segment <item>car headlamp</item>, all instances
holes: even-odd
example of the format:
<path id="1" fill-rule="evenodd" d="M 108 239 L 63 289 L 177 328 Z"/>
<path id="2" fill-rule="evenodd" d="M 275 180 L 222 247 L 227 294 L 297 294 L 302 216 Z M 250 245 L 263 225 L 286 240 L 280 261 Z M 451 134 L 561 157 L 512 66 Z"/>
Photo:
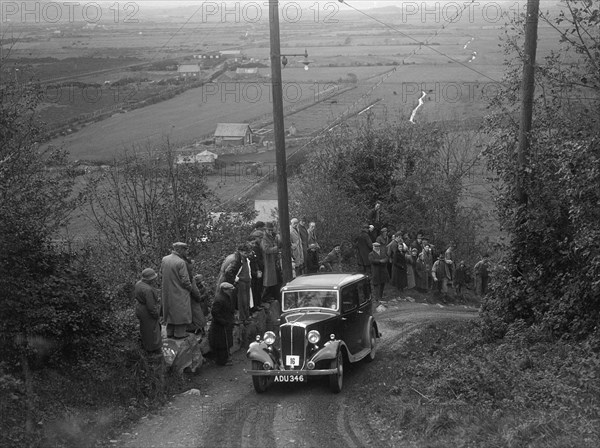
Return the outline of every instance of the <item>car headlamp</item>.
<path id="1" fill-rule="evenodd" d="M 309 342 L 313 344 L 317 344 L 319 342 L 320 338 L 320 333 L 316 330 L 313 330 L 309 331 L 307 338 Z"/>
<path id="2" fill-rule="evenodd" d="M 264 342 L 268 345 L 272 345 L 275 343 L 276 337 L 275 333 L 271 331 L 266 331 L 263 337 Z"/>

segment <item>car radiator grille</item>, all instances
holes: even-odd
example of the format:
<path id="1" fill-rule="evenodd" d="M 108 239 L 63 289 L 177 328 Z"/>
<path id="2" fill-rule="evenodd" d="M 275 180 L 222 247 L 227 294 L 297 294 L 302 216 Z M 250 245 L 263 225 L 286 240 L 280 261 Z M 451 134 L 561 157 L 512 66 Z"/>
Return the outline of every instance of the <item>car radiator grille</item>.
<path id="1" fill-rule="evenodd" d="M 289 355 L 299 356 L 299 365 L 293 368 L 286 365 L 286 369 L 298 370 L 303 367 L 305 359 L 305 328 L 301 326 L 286 325 L 280 327 L 281 343 L 282 356 L 285 364 L 287 354 Z"/>

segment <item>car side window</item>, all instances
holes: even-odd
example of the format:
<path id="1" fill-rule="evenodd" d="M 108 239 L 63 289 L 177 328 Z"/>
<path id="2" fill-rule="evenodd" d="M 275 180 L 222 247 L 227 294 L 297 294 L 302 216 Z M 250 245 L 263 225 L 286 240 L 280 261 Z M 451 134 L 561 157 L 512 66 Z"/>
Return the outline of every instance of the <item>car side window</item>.
<path id="1" fill-rule="evenodd" d="M 367 280 L 365 280 L 362 286 L 362 290 L 364 291 L 365 296 L 365 300 L 367 301 L 371 299 L 371 286 L 369 281 Z"/>
<path id="2" fill-rule="evenodd" d="M 364 281 L 362 281 L 358 286 L 358 302 L 359 306 L 367 302 L 370 296 L 370 292 L 368 282 Z"/>
<path id="3" fill-rule="evenodd" d="M 344 313 L 349 311 L 353 309 L 357 306 L 358 302 L 358 284 L 350 285 L 343 288 L 341 292 L 342 304 L 342 312 Z"/>

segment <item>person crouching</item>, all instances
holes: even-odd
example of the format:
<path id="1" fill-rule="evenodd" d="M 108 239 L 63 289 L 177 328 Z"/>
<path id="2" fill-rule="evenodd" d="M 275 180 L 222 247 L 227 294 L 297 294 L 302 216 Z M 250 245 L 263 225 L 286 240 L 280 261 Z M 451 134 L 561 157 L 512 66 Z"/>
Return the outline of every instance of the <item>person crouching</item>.
<path id="1" fill-rule="evenodd" d="M 220 285 L 211 309 L 212 320 L 209 332 L 209 343 L 215 358 L 215 362 L 219 365 L 224 365 L 228 366 L 232 365 L 232 360 L 230 350 L 233 345 L 233 328 L 235 324 L 234 309 L 232 298 L 234 286 L 227 282 L 220 283 Z"/>

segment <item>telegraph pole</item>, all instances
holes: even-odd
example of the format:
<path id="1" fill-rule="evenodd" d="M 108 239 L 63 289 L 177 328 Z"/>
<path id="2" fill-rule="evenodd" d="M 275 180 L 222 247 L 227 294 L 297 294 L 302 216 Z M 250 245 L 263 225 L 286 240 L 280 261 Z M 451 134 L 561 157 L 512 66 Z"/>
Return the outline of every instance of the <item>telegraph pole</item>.
<path id="1" fill-rule="evenodd" d="M 527 9 L 525 31 L 525 57 L 523 69 L 522 92 L 522 104 L 520 124 L 518 154 L 518 171 L 517 200 L 520 205 L 527 205 L 527 196 L 524 186 L 524 181 L 526 162 L 526 157 L 529 147 L 529 136 L 532 126 L 533 102 L 534 92 L 535 88 L 534 81 L 537 45 L 537 39 L 539 8 L 539 0 L 528 0 Z"/>
<path id="2" fill-rule="evenodd" d="M 292 280 L 292 273 L 289 212 L 286 164 L 285 136 L 284 121 L 281 65 L 280 44 L 279 13 L 278 0 L 269 0 L 270 42 L 270 52 L 273 104 L 273 112 L 274 134 L 276 157 L 277 184 L 278 200 L 278 214 L 282 247 L 281 251 L 282 255 L 282 266 L 283 282 L 286 283 Z"/>

